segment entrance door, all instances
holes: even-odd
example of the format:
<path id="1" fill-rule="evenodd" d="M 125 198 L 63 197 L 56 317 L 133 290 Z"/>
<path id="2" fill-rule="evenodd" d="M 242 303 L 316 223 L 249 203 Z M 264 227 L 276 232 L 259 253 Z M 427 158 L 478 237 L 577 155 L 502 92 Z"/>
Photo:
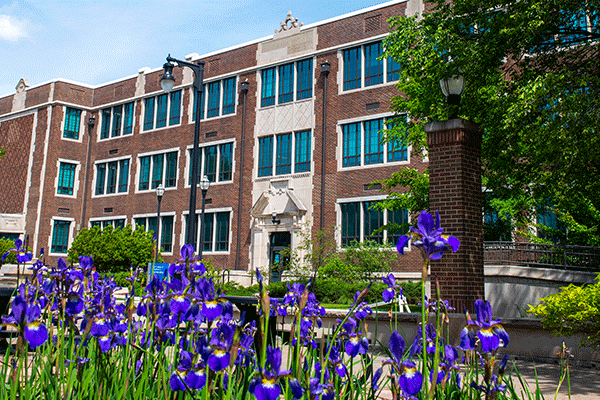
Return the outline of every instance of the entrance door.
<path id="1" fill-rule="evenodd" d="M 290 232 L 274 232 L 270 234 L 270 282 L 280 282 L 282 272 L 286 270 L 290 261 L 289 250 L 291 243 L 291 236 Z"/>

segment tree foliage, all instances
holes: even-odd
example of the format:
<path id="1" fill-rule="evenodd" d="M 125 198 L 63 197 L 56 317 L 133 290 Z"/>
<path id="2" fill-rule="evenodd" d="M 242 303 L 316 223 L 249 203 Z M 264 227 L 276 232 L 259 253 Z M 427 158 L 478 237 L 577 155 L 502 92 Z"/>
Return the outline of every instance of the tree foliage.
<path id="1" fill-rule="evenodd" d="M 85 255 L 92 256 L 97 270 L 101 272 L 112 272 L 129 271 L 131 266 L 144 266 L 148 263 L 153 261 L 153 247 L 152 234 L 139 229 L 133 231 L 130 224 L 123 228 L 114 228 L 110 225 L 102 229 L 95 227 L 82 229 L 76 237 L 68 251 L 68 261 L 72 263 L 78 262 L 79 256 Z"/>
<path id="2" fill-rule="evenodd" d="M 556 335 L 564 335 L 583 334 L 587 336 L 584 342 L 597 348 L 600 344 L 600 276 L 597 278 L 598 282 L 592 285 L 584 286 L 569 285 L 560 292 L 542 299 L 540 304 L 534 307 L 530 306 L 529 312 L 534 314 L 543 320 L 544 326 L 553 330 Z"/>
<path id="3" fill-rule="evenodd" d="M 600 142 L 600 71 L 598 42 L 600 38 L 600 2 L 588 0 L 456 0 L 452 2 L 433 0 L 434 9 L 420 17 L 396 17 L 390 21 L 393 31 L 385 41 L 385 56 L 392 56 L 402 67 L 398 87 L 400 94 L 392 101 L 392 109 L 399 113 L 408 113 L 411 118 L 405 123 L 401 117 L 386 137 L 398 139 L 413 146 L 413 151 L 419 154 L 427 147 L 423 127 L 426 122 L 448 118 L 449 111 L 439 86 L 440 78 L 454 75 L 460 71 L 465 77 L 466 85 L 458 115 L 479 124 L 484 133 L 482 147 L 483 183 L 493 193 L 492 206 L 502 217 L 512 219 L 516 226 L 522 228 L 534 220 L 540 205 L 544 204 L 557 215 L 566 228 L 558 239 L 572 243 L 600 245 Z"/>

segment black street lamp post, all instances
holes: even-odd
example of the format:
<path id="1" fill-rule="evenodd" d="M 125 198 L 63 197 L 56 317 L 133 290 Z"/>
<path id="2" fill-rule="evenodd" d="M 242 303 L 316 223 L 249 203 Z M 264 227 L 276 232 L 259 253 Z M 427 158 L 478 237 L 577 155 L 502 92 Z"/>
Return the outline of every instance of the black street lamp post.
<path id="1" fill-rule="evenodd" d="M 154 260 L 154 264 L 156 264 L 158 257 L 158 256 L 160 249 L 160 234 L 159 236 L 161 222 L 160 224 L 160 214 L 162 197 L 163 197 L 165 190 L 161 183 L 156 189 L 157 201 L 158 201 L 157 210 L 157 230 L 156 234 L 157 238 L 155 258 Z"/>
<path id="2" fill-rule="evenodd" d="M 172 73 L 174 62 L 180 67 L 188 67 L 193 70 L 195 77 L 193 85 L 195 89 L 196 99 L 196 114 L 194 130 L 194 139 L 191 158 L 191 176 L 188 223 L 186 225 L 186 231 L 185 240 L 186 244 L 195 244 L 196 220 L 196 187 L 198 183 L 198 152 L 200 132 L 201 106 L 201 101 L 203 89 L 204 61 L 200 61 L 196 64 L 185 61 L 178 60 L 169 56 L 166 58 L 167 62 L 163 65 L 164 71 L 160 81 L 163 90 L 170 92 L 173 88 L 175 83 L 175 79 Z M 201 254 L 201 248 L 198 253 Z"/>
<path id="3" fill-rule="evenodd" d="M 200 260 L 204 259 L 203 258 L 204 238 L 205 228 L 204 230 L 205 216 L 205 205 L 206 195 L 208 190 L 210 186 L 210 182 L 207 176 L 205 174 L 200 181 L 200 185 L 202 197 L 201 218 L 201 222 L 200 239 L 198 247 L 198 255 Z"/>

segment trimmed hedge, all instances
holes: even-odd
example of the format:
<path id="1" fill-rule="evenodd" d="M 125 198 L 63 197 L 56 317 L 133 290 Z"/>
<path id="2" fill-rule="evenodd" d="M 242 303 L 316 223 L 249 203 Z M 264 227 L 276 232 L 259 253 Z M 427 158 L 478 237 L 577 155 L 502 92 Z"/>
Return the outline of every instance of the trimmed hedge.
<path id="1" fill-rule="evenodd" d="M 312 290 L 319 302 L 331 304 L 352 304 L 356 291 L 362 291 L 368 284 L 368 282 L 348 282 L 337 279 L 318 279 L 314 284 Z M 228 295 L 241 296 L 250 296 L 259 292 L 259 286 L 255 285 L 248 287 L 244 287 L 234 282 L 228 282 L 223 285 L 221 290 Z M 409 304 L 418 304 L 421 300 L 421 287 L 420 282 L 409 282 L 401 282 L 404 294 Z M 387 286 L 383 283 L 375 282 L 372 286 L 365 300 L 368 304 L 382 301 L 382 295 L 383 291 Z M 268 285 L 267 289 L 271 297 L 282 297 L 288 292 L 287 282 L 276 282 Z"/>

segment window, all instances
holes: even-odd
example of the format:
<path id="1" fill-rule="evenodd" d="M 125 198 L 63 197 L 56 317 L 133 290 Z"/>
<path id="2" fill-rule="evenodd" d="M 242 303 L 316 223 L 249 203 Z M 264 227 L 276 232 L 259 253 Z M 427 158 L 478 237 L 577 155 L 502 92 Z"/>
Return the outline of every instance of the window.
<path id="1" fill-rule="evenodd" d="M 237 77 L 232 77 L 221 80 L 208 83 L 204 85 L 204 89 L 201 94 L 200 101 L 200 119 L 216 117 L 223 115 L 227 115 L 235 113 L 236 87 Z M 196 90 L 192 88 L 194 99 L 192 115 L 192 120 L 195 121 L 196 115 L 197 99 Z"/>
<path id="2" fill-rule="evenodd" d="M 408 224 L 408 214 L 407 210 L 380 210 L 372 206 L 378 202 L 377 201 L 349 202 L 340 203 L 341 217 L 341 243 L 342 247 L 347 247 L 356 242 L 362 242 L 366 240 L 370 240 L 382 245 L 386 243 L 395 244 L 400 236 L 404 233 L 403 227 Z M 394 229 L 382 229 L 387 225 Z"/>
<path id="3" fill-rule="evenodd" d="M 64 162 L 59 162 L 59 172 L 57 190 L 57 194 L 69 195 L 72 196 L 74 192 L 74 187 L 75 173 L 77 165 L 75 164 Z"/>
<path id="4" fill-rule="evenodd" d="M 283 104 L 291 102 L 295 99 L 300 100 L 312 97 L 313 75 L 313 66 L 312 59 L 306 59 L 294 63 L 290 63 L 275 67 L 265 69 L 261 71 L 261 107 L 271 106 L 277 104 Z"/>
<path id="5" fill-rule="evenodd" d="M 162 253 L 172 253 L 173 249 L 173 234 L 174 216 L 172 215 L 161 216 L 161 221 L 160 228 L 157 224 L 158 220 L 156 216 L 150 217 L 134 217 L 134 221 L 135 229 L 140 229 L 144 231 L 153 233 L 153 236 L 159 241 Z"/>
<path id="6" fill-rule="evenodd" d="M 96 163 L 96 178 L 95 195 L 99 195 L 121 193 L 125 193 L 128 191 L 129 171 L 130 159 L 123 159 L 105 162 Z"/>
<path id="7" fill-rule="evenodd" d="M 138 189 L 139 191 L 151 189 L 155 189 L 161 184 L 166 188 L 176 186 L 177 170 L 177 163 L 178 151 L 172 151 L 172 152 L 156 154 L 139 157 L 140 172 L 139 176 Z"/>
<path id="8" fill-rule="evenodd" d="M 204 223 L 199 226 L 200 228 L 204 230 L 204 242 L 202 245 L 203 252 L 225 252 L 229 251 L 230 223 L 230 211 L 224 211 L 220 212 L 214 211 L 206 211 L 204 217 Z M 197 237 L 197 243 L 200 243 L 200 230 L 198 230 Z M 200 215 L 196 214 L 197 222 L 200 220 Z M 188 220 L 186 215 L 186 225 Z"/>
<path id="9" fill-rule="evenodd" d="M 76 109 L 68 107 L 66 107 L 65 114 L 65 123 L 64 127 L 63 138 L 79 140 L 79 135 L 81 116 L 81 110 Z"/>
<path id="10" fill-rule="evenodd" d="M 282 175 L 286 174 L 304 172 L 310 171 L 311 153 L 311 131 L 303 131 L 299 132 L 291 133 L 263 137 L 259 138 L 258 177 L 273 175 L 273 166 L 275 166 L 275 175 Z"/>
<path id="11" fill-rule="evenodd" d="M 71 221 L 61 220 L 53 220 L 53 226 L 51 244 L 51 252 L 54 253 L 66 254 L 68 249 L 68 245 Z"/>
<path id="12" fill-rule="evenodd" d="M 144 99 L 144 116 L 143 129 L 144 131 L 151 130 L 155 128 L 161 128 L 168 126 L 176 125 L 180 123 L 181 109 L 181 89 L 170 94 L 166 93 L 157 96 Z"/>
<path id="13" fill-rule="evenodd" d="M 386 61 L 380 59 L 383 51 L 382 42 L 376 42 L 342 50 L 343 74 L 343 91 L 351 90 L 389 82 L 397 81 L 399 78 L 400 65 L 389 57 Z"/>
<path id="14" fill-rule="evenodd" d="M 134 102 L 123 104 L 101 110 L 101 120 L 100 139 L 106 139 L 110 137 L 117 137 L 123 135 L 132 134 L 133 128 Z"/>
<path id="15" fill-rule="evenodd" d="M 345 124 L 342 125 L 342 168 L 366 165 L 381 164 L 408 160 L 408 153 L 407 148 L 395 140 L 390 142 L 385 147 L 382 142 L 382 131 L 385 127 L 384 124 L 391 124 L 382 118 L 379 119 Z"/>
<path id="16" fill-rule="evenodd" d="M 112 219 L 90 220 L 90 227 L 99 227 L 100 229 L 104 229 L 109 226 L 110 226 L 114 229 L 119 228 L 123 229 L 125 226 L 125 218 L 114 218 Z"/>
<path id="17" fill-rule="evenodd" d="M 225 143 L 206 146 L 199 149 L 198 154 L 198 183 L 202 177 L 206 175 L 210 182 L 226 182 L 232 180 L 232 160 L 233 142 Z M 188 184 L 191 184 L 192 170 L 191 166 L 192 152 L 190 148 L 188 152 L 190 161 L 189 168 Z"/>

